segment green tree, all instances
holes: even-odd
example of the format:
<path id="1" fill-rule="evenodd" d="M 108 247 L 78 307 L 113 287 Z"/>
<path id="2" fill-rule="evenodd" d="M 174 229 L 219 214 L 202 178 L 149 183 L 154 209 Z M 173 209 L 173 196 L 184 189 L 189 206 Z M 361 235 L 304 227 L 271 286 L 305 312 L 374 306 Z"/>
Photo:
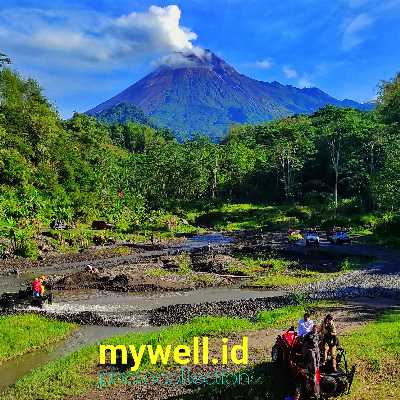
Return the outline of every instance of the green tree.
<path id="1" fill-rule="evenodd" d="M 400 71 L 392 80 L 386 81 L 381 82 L 379 89 L 378 96 L 378 110 L 384 121 L 388 124 L 400 124 Z"/>
<path id="2" fill-rule="evenodd" d="M 354 146 L 357 142 L 356 139 L 359 134 L 361 128 L 360 123 L 361 120 L 359 111 L 352 109 L 345 109 L 332 106 L 327 106 L 317 112 L 313 118 L 313 122 L 317 130 L 321 141 L 319 145 L 321 149 L 328 148 L 329 162 L 334 174 L 334 186 L 333 190 L 335 209 L 338 205 L 338 192 L 339 180 L 346 164 L 348 165 L 354 150 Z"/>
<path id="3" fill-rule="evenodd" d="M 378 205 L 383 209 L 398 210 L 400 206 L 400 188 L 399 184 L 400 180 L 400 139 L 396 139 L 389 142 L 385 148 L 385 159 L 382 167 L 373 180 L 373 184 L 378 201 Z"/>

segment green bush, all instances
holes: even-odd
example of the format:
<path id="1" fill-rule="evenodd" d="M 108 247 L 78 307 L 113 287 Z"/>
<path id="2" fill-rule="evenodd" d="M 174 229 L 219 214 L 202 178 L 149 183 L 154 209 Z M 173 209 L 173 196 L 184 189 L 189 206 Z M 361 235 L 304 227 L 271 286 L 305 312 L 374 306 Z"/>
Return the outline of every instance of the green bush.
<path id="1" fill-rule="evenodd" d="M 366 228 L 373 229 L 375 229 L 377 225 L 381 222 L 381 217 L 374 214 L 364 214 L 366 215 L 362 215 L 359 219 L 360 224 Z"/>
<path id="2" fill-rule="evenodd" d="M 387 235 L 396 236 L 400 235 L 400 215 L 395 215 L 387 213 L 382 217 L 381 222 L 376 225 L 375 231 L 376 233 L 381 234 Z"/>
<path id="3" fill-rule="evenodd" d="M 338 214 L 350 216 L 355 214 L 356 213 L 360 212 L 360 205 L 358 200 L 354 198 L 349 198 L 351 199 L 341 199 L 338 203 L 337 212 Z"/>
<path id="4" fill-rule="evenodd" d="M 294 217 L 301 221 L 303 221 L 307 220 L 311 217 L 312 213 L 312 211 L 309 207 L 301 206 L 296 206 L 287 210 L 286 215 L 289 217 Z"/>
<path id="5" fill-rule="evenodd" d="M 16 246 L 14 250 L 14 254 L 19 256 L 33 260 L 37 260 L 39 256 L 39 251 L 37 243 L 32 239 L 25 239 L 25 240 L 21 242 Z"/>

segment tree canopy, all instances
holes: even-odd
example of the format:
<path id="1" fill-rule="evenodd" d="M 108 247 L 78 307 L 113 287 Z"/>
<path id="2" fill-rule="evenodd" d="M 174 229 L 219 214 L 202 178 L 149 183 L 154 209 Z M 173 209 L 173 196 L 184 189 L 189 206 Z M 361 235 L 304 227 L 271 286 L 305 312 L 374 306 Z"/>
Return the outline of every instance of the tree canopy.
<path id="1" fill-rule="evenodd" d="M 383 83 L 380 90 L 377 110 L 372 112 L 327 106 L 310 116 L 302 115 L 291 116 L 257 125 L 234 125 L 222 143 L 213 143 L 205 137 L 196 137 L 179 143 L 170 131 L 133 122 L 105 124 L 85 114 L 76 114 L 65 122 L 44 96 L 38 83 L 31 79 L 25 79 L 8 68 L 1 68 L 0 73 L 0 220 L 11 226 L 34 220 L 46 225 L 52 218 L 61 217 L 70 220 L 90 221 L 95 218 L 103 217 L 115 223 L 138 224 L 149 210 L 206 207 L 218 202 L 235 201 L 296 202 L 331 202 L 337 206 L 341 199 L 351 199 L 366 209 L 381 209 L 397 207 L 400 203 L 398 184 L 400 180 L 398 125 L 400 121 L 400 79 L 398 74 L 392 81 Z"/>

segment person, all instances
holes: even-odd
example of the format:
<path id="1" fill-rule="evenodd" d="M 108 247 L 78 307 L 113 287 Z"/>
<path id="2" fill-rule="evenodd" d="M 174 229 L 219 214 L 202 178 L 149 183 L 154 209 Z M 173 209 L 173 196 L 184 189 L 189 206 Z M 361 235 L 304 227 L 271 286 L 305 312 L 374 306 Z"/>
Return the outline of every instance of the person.
<path id="1" fill-rule="evenodd" d="M 320 328 L 320 332 L 322 339 L 322 345 L 324 354 L 323 359 L 323 365 L 325 365 L 327 361 L 328 355 L 330 352 L 332 363 L 332 368 L 335 373 L 337 371 L 336 354 L 336 350 L 338 342 L 336 329 L 335 325 L 333 321 L 333 316 L 329 313 L 324 319 Z"/>
<path id="2" fill-rule="evenodd" d="M 43 296 L 45 291 L 45 282 L 47 281 L 47 277 L 44 275 L 43 275 L 39 277 L 40 285 L 40 296 Z"/>
<path id="3" fill-rule="evenodd" d="M 92 267 L 94 266 L 88 264 L 86 267 L 86 271 L 92 274 L 98 274 L 99 272 L 99 271 L 96 267 Z"/>
<path id="4" fill-rule="evenodd" d="M 40 281 L 38 277 L 36 277 L 32 282 L 31 288 L 32 288 L 33 297 L 40 297 L 41 285 Z"/>
<path id="5" fill-rule="evenodd" d="M 33 297 L 40 297 L 44 295 L 45 289 L 44 283 L 46 279 L 47 278 L 43 275 L 39 277 L 38 277 L 33 280 L 32 285 Z"/>
<path id="6" fill-rule="evenodd" d="M 303 338 L 303 350 L 304 364 L 309 373 L 309 383 L 311 386 L 313 394 L 319 395 L 319 386 L 317 376 L 319 370 L 320 362 L 320 338 L 317 325 L 313 325 L 310 332 L 307 333 Z"/>
<path id="7" fill-rule="evenodd" d="M 310 313 L 306 312 L 303 317 L 303 319 L 300 319 L 298 322 L 298 335 L 299 337 L 303 337 L 311 331 L 314 325 L 314 323 L 310 318 Z"/>

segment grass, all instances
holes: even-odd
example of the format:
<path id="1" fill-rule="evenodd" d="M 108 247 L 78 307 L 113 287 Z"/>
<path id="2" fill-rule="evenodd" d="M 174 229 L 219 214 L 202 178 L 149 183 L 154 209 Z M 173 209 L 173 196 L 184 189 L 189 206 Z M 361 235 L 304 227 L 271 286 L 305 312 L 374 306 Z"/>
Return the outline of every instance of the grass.
<path id="1" fill-rule="evenodd" d="M 32 400 L 31 393 L 35 393 L 37 398 L 48 400 L 61 399 L 65 397 L 82 395 L 96 386 L 96 377 L 95 372 L 98 361 L 98 347 L 94 345 L 89 345 L 74 353 L 36 369 L 29 374 L 19 379 L 14 386 L 6 391 L 1 398 L 5 400 Z M 138 333 L 115 337 L 102 343 L 111 344 L 137 345 L 144 344 L 159 344 L 163 345 L 189 342 L 195 336 L 218 336 L 250 330 L 278 327 L 295 322 L 304 312 L 306 305 L 297 306 L 291 306 L 269 311 L 264 311 L 258 314 L 257 321 L 253 322 L 240 318 L 216 317 L 203 317 L 193 319 L 190 323 L 168 327 L 157 332 L 140 334 Z M 141 367 L 148 370 L 151 366 L 146 354 Z M 321 308 L 327 305 L 321 303 Z"/>
<path id="2" fill-rule="evenodd" d="M 258 205 L 245 203 L 243 204 L 226 204 L 222 206 L 200 214 L 195 219 L 195 223 L 201 226 L 205 226 L 222 231 L 234 231 L 241 230 L 258 229 L 266 227 L 273 228 L 277 228 L 290 225 L 295 226 L 299 224 L 299 215 L 290 212 L 294 207 L 263 205 Z"/>
<path id="3" fill-rule="evenodd" d="M 173 270 L 168 270 L 162 267 L 158 267 L 150 269 L 146 274 L 148 276 L 155 277 L 159 277 L 171 275 L 188 275 L 193 274 L 191 260 L 190 255 L 184 254 L 176 257 L 177 264 L 177 268 Z"/>
<path id="4" fill-rule="evenodd" d="M 192 273 L 192 265 L 190 256 L 188 254 L 184 254 L 180 256 L 178 256 L 178 269 L 177 273 L 181 275 L 184 275 Z"/>
<path id="5" fill-rule="evenodd" d="M 400 355 L 400 311 L 392 311 L 384 313 L 377 321 L 368 324 L 354 332 L 342 338 L 342 342 L 346 349 L 350 357 L 350 362 L 357 365 L 357 371 L 353 389 L 349 398 L 356 400 L 384 400 L 392 398 L 397 398 L 400 385 L 400 367 L 398 362 Z"/>
<path id="6" fill-rule="evenodd" d="M 288 286 L 304 284 L 329 279 L 335 277 L 339 273 L 324 273 L 296 268 L 298 262 L 277 258 L 265 258 L 259 257 L 255 258 L 249 257 L 238 257 L 225 268 L 225 272 L 234 275 L 251 277 L 253 278 L 243 285 L 261 288 Z M 192 271 L 190 257 L 183 255 L 178 258 L 177 268 L 173 271 L 160 267 L 150 269 L 145 275 L 152 277 L 174 276 L 173 275 L 190 277 L 194 282 L 209 286 L 215 284 L 215 276 L 211 273 L 207 274 L 203 273 L 199 274 Z M 342 266 L 342 271 L 349 271 L 356 268 L 358 264 L 356 262 L 345 260 Z"/>
<path id="7" fill-rule="evenodd" d="M 343 199 L 335 213 L 333 206 L 325 204 L 312 206 L 296 205 L 265 205 L 244 203 L 234 204 L 226 204 L 208 211 L 188 213 L 192 224 L 224 231 L 252 230 L 265 228 L 271 230 L 285 229 L 289 227 L 296 228 L 306 228 L 310 226 L 318 226 L 322 229 L 337 226 L 352 228 L 351 236 L 361 238 L 369 242 L 394 247 L 400 247 L 400 216 L 398 212 L 368 212 L 364 211 L 350 201 Z"/>
<path id="8" fill-rule="evenodd" d="M 167 276 L 171 274 L 170 272 L 165 269 L 161 267 L 156 267 L 158 268 L 152 268 L 146 272 L 146 275 L 149 277 L 158 277 Z"/>
<path id="9" fill-rule="evenodd" d="M 70 334 L 78 326 L 70 323 L 50 320 L 41 316 L 33 314 L 19 314 L 21 315 L 4 316 L 0 317 L 0 363 L 32 351 L 38 349 L 46 347 L 46 346 L 64 338 Z"/>
<path id="10" fill-rule="evenodd" d="M 242 286 L 258 288 L 269 288 L 291 286 L 306 284 L 331 279 L 339 274 L 336 272 L 328 273 L 308 270 L 300 268 L 300 266 L 296 261 L 292 261 L 279 258 L 270 257 L 266 258 L 260 257 L 239 257 L 237 263 L 232 263 L 228 268 L 228 272 L 233 274 L 252 277 Z M 341 267 L 341 272 L 349 271 L 356 268 L 358 264 L 350 260 L 346 260 Z"/>
<path id="11" fill-rule="evenodd" d="M 341 262 L 340 269 L 341 272 L 345 272 L 357 270 L 362 268 L 366 265 L 365 261 L 355 258 L 350 259 L 346 258 Z M 372 262 L 372 257 L 370 262 Z"/>
<path id="12" fill-rule="evenodd" d="M 204 286 L 211 286 L 215 284 L 216 280 L 214 275 L 210 273 L 208 273 L 194 274 L 196 273 L 192 274 L 192 278 L 193 282 L 197 283 Z"/>

